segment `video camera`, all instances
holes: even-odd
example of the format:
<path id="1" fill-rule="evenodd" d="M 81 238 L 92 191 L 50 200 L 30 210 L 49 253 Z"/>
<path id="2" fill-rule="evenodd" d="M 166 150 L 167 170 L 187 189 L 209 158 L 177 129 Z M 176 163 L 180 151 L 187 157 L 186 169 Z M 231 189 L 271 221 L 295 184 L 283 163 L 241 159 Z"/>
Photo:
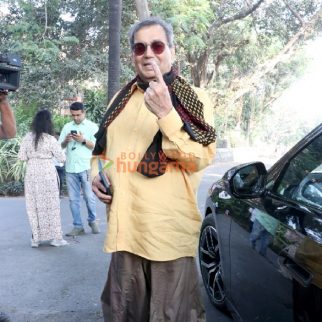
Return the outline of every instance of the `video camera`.
<path id="1" fill-rule="evenodd" d="M 0 54 L 0 91 L 15 91 L 18 89 L 20 81 L 21 60 L 19 56 L 16 54 L 12 53 L 9 53 L 5 54 Z"/>

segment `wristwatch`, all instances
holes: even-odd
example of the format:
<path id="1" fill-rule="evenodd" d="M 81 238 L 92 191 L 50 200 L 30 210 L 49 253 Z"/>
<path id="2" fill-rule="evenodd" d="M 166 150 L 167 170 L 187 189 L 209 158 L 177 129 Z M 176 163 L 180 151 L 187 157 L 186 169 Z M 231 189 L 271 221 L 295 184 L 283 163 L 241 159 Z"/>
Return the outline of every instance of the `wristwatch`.
<path id="1" fill-rule="evenodd" d="M 85 138 L 82 142 L 82 145 L 86 145 L 86 140 Z"/>

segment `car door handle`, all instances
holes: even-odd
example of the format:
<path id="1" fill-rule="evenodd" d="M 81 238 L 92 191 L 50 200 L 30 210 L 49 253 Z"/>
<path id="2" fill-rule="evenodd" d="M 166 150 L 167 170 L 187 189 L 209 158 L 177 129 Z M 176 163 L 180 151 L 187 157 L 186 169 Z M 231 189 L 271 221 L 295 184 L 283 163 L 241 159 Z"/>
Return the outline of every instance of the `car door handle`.
<path id="1" fill-rule="evenodd" d="M 309 286 L 311 282 L 313 277 L 311 273 L 301 266 L 296 263 L 291 259 L 287 257 L 286 256 L 281 264 L 285 267 L 292 277 L 305 287 Z"/>

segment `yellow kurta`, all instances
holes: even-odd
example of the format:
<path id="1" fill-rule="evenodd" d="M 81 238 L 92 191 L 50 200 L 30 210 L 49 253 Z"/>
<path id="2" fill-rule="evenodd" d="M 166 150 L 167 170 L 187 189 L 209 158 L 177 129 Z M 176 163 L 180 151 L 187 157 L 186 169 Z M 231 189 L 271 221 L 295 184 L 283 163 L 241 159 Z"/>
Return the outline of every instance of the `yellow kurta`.
<path id="1" fill-rule="evenodd" d="M 215 144 L 204 146 L 190 139 L 189 135 L 182 129 L 183 123 L 175 108 L 165 117 L 158 120 L 156 116 L 147 109 L 144 102 L 144 93 L 134 85 L 132 89 L 133 93 L 129 101 L 123 110 L 109 126 L 107 132 L 107 141 L 106 156 L 114 163 L 107 170 L 113 189 L 113 200 L 108 213 L 108 223 L 109 227 L 104 246 L 105 252 L 127 251 L 148 259 L 158 261 L 172 260 L 186 256 L 195 256 L 196 252 L 201 220 L 196 201 L 196 193 L 202 174 L 201 170 L 211 163 L 215 150 Z M 136 171 L 138 165 L 159 129 L 163 133 L 162 149 L 169 158 L 177 160 L 167 166 L 166 174 L 154 178 L 146 177 Z M 207 122 L 213 125 L 213 113 L 209 99 L 203 91 L 196 89 L 197 94 L 205 106 L 204 114 Z M 97 159 L 92 157 L 92 177 L 97 174 Z"/>

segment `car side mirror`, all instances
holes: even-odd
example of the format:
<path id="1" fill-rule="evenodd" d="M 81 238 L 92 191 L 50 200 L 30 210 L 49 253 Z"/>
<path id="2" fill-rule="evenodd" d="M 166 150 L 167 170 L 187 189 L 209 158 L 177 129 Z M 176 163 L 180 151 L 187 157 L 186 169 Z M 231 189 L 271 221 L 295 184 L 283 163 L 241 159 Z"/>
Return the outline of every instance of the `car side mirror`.
<path id="1" fill-rule="evenodd" d="M 262 196 L 265 190 L 266 179 L 267 171 L 265 165 L 261 162 L 256 162 L 252 163 L 246 164 L 236 167 L 227 173 L 227 178 L 228 180 L 230 193 L 237 198 L 243 199 L 247 199 L 258 198 Z"/>

